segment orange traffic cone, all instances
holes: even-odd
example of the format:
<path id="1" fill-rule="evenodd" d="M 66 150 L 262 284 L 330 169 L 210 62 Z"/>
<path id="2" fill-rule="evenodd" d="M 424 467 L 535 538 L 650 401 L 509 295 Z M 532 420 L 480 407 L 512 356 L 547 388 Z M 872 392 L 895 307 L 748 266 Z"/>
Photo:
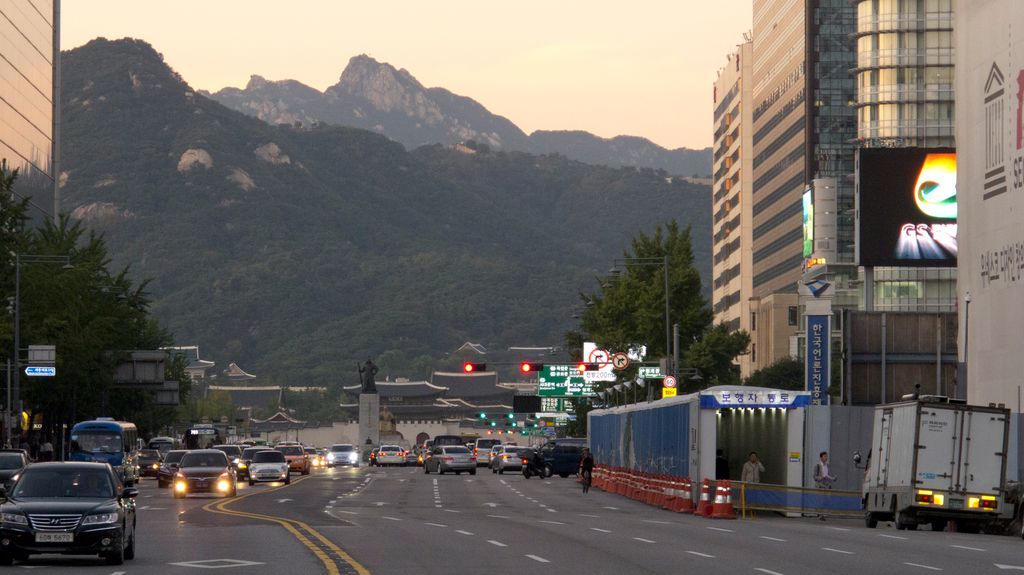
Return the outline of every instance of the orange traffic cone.
<path id="1" fill-rule="evenodd" d="M 712 511 L 712 504 L 710 492 L 711 488 L 709 479 L 704 479 L 701 488 L 700 499 L 696 509 L 695 514 L 701 516 L 710 516 Z"/>
<path id="2" fill-rule="evenodd" d="M 728 481 L 718 481 L 716 488 L 716 493 L 714 502 L 710 517 L 718 519 L 737 519 L 731 500 L 731 483 Z"/>
<path id="3" fill-rule="evenodd" d="M 689 514 L 694 513 L 694 505 L 692 497 L 692 482 L 688 477 L 684 477 L 681 481 L 680 497 L 679 502 L 673 510 L 677 512 Z"/>

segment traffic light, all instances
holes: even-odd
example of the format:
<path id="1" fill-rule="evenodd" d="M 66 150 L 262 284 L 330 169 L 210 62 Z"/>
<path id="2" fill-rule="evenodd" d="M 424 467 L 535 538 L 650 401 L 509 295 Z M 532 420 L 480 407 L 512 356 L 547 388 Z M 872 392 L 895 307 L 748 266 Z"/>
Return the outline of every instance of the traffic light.
<path id="1" fill-rule="evenodd" d="M 485 412 L 480 412 L 478 415 L 480 420 L 486 419 L 487 416 Z"/>
<path id="2" fill-rule="evenodd" d="M 510 413 L 507 414 L 507 418 L 511 420 L 515 419 L 515 414 L 510 412 Z"/>
<path id="3" fill-rule="evenodd" d="M 597 371 L 599 368 L 596 363 L 578 363 L 577 366 L 577 370 L 581 372 L 592 371 Z"/>
<path id="4" fill-rule="evenodd" d="M 463 367 L 464 372 L 469 373 L 482 372 L 486 370 L 486 364 L 482 363 L 476 363 L 466 362 Z"/>
<path id="5" fill-rule="evenodd" d="M 524 362 L 520 364 L 520 369 L 522 373 L 532 373 L 541 371 L 545 365 L 542 363 Z"/>
<path id="6" fill-rule="evenodd" d="M 491 421 L 490 424 L 491 427 L 496 427 L 496 425 L 497 425 L 495 421 Z"/>

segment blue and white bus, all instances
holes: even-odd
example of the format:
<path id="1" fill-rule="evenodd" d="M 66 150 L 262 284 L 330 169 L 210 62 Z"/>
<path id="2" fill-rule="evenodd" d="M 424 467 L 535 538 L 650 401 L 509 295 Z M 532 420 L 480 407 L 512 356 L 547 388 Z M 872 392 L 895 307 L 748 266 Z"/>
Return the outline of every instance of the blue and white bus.
<path id="1" fill-rule="evenodd" d="M 89 461 L 110 463 L 125 485 L 132 485 L 139 480 L 138 453 L 138 432 L 134 423 L 115 421 L 111 418 L 97 418 L 96 420 L 80 422 L 73 426 L 70 436 L 70 461 Z"/>

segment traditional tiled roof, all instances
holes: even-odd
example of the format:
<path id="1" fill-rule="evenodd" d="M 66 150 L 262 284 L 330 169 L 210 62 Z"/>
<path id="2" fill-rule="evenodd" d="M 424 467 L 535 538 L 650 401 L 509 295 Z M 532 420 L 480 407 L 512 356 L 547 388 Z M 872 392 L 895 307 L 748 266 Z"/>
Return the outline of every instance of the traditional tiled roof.
<path id="1" fill-rule="evenodd" d="M 198 346 L 171 346 L 160 349 L 167 351 L 172 357 L 177 356 L 183 356 L 187 362 L 187 367 L 192 368 L 209 368 L 216 364 L 211 361 L 200 359 Z"/>
<path id="2" fill-rule="evenodd" d="M 236 363 L 232 362 L 229 366 L 223 373 L 228 380 L 235 381 L 251 380 L 256 378 L 256 376 L 248 373 L 241 369 Z"/>
<path id="3" fill-rule="evenodd" d="M 279 411 L 272 416 L 264 420 L 252 419 L 252 422 L 256 424 L 273 423 L 302 424 L 307 422 L 297 420 L 291 417 L 282 411 Z"/>
<path id="4" fill-rule="evenodd" d="M 466 341 L 456 352 L 457 353 L 467 351 L 473 352 L 481 355 L 485 355 L 487 353 L 487 349 L 481 344 Z"/>
<path id="5" fill-rule="evenodd" d="M 418 382 L 377 382 L 376 387 L 381 398 L 427 398 L 444 395 L 448 390 L 444 387 L 437 386 L 425 381 Z M 357 395 L 361 389 L 361 385 L 343 386 L 344 391 Z"/>

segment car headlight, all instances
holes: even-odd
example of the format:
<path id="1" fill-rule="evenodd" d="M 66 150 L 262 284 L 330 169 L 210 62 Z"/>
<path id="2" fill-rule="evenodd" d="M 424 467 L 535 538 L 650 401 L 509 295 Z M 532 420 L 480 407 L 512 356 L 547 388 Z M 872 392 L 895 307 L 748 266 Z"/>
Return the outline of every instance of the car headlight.
<path id="1" fill-rule="evenodd" d="M 108 524 L 117 523 L 119 519 L 117 513 L 104 513 L 100 514 L 95 514 L 86 516 L 83 521 L 83 525 L 87 525 Z"/>
<path id="2" fill-rule="evenodd" d="M 17 513 L 2 513 L 2 522 L 6 523 L 22 525 L 27 525 L 27 518 L 25 515 Z"/>
<path id="3" fill-rule="evenodd" d="M 247 466 L 245 462 L 240 462 L 238 465 L 239 469 L 243 469 L 247 468 Z"/>
<path id="4" fill-rule="evenodd" d="M 238 458 L 233 458 L 232 462 L 234 463 L 232 464 L 238 465 L 240 461 L 240 459 Z"/>
<path id="5" fill-rule="evenodd" d="M 327 459 L 332 462 L 335 458 L 335 454 L 332 452 L 327 455 Z"/>

